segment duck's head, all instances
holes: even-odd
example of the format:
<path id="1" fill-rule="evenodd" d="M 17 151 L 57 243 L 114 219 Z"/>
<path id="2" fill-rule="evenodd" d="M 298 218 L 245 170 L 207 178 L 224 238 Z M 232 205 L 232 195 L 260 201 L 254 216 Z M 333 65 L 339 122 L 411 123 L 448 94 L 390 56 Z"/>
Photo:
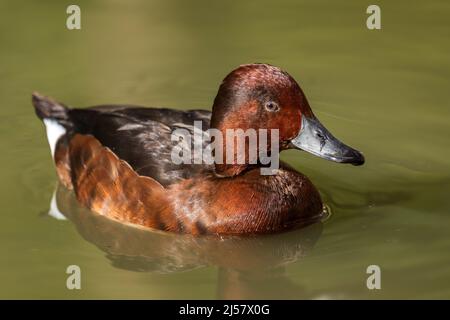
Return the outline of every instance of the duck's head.
<path id="1" fill-rule="evenodd" d="M 364 164 L 364 157 L 360 152 L 346 145 L 334 137 L 319 121 L 313 113 L 305 96 L 297 82 L 286 72 L 276 67 L 265 64 L 248 64 L 239 67 L 226 76 L 221 85 L 214 101 L 211 123 L 211 127 L 220 130 L 223 134 L 228 129 L 240 129 L 245 130 L 250 129 L 279 129 L 279 150 L 292 149 L 298 149 L 303 150 L 322 158 L 336 162 L 360 165 Z M 238 166 L 216 166 L 216 170 L 227 175 L 235 175 L 243 170 Z"/>

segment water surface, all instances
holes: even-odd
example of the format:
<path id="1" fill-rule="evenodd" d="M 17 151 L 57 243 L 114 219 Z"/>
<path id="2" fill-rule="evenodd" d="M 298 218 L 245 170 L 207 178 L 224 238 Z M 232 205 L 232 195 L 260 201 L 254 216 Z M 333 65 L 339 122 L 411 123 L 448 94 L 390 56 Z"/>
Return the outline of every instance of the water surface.
<path id="1" fill-rule="evenodd" d="M 367 1 L 306 1 L 188 2 L 142 1 L 116 1 L 77 1 L 82 11 L 82 30 L 70 31 L 65 28 L 66 4 L 49 1 L 1 1 L 0 6 L 0 141 L 3 151 L 0 160 L 0 198 L 2 216 L 0 222 L 0 298 L 370 298 L 450 298 L 450 197 L 450 125 L 450 43 L 450 4 L 445 1 L 418 2 L 413 5 L 407 1 L 377 1 L 382 9 L 382 31 L 369 31 L 365 25 Z M 363 168 L 336 164 L 296 151 L 285 152 L 282 158 L 310 177 L 334 213 L 328 221 L 292 233 L 243 241 L 227 240 L 221 243 L 134 230 L 89 215 L 71 202 L 70 194 L 60 195 L 74 217 L 68 221 L 60 221 L 46 215 L 57 182 L 42 124 L 35 116 L 30 103 L 30 93 L 36 90 L 76 107 L 107 103 L 126 103 L 183 109 L 210 108 L 221 79 L 237 65 L 252 62 L 264 62 L 280 66 L 296 78 L 304 90 L 316 115 L 339 139 L 364 152 L 367 161 Z M 382 272 L 382 290 L 369 291 L 366 286 L 366 267 L 373 264 L 380 265 Z M 78 264 L 82 271 L 82 290 L 66 290 L 66 266 Z"/>

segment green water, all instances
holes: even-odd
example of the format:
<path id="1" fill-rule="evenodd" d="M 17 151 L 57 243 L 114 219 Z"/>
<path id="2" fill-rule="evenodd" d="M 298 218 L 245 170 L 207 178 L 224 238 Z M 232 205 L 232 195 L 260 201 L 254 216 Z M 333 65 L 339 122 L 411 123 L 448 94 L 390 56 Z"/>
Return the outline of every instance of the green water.
<path id="1" fill-rule="evenodd" d="M 82 30 L 68 31 L 65 26 L 67 1 L 2 1 L 0 5 L 0 168 L 0 298 L 368 298 L 450 298 L 450 152 L 449 147 L 450 125 L 450 4 L 446 1 L 376 1 L 382 11 L 382 30 L 369 31 L 365 24 L 368 1 L 219 1 L 159 1 L 77 1 L 82 13 Z M 322 224 L 288 234 L 252 239 L 215 241 L 147 232 L 105 221 L 78 208 L 69 194 L 57 192 L 71 221 L 60 221 L 46 215 L 57 182 L 42 123 L 34 116 L 29 95 L 36 90 L 78 107 L 107 103 L 127 103 L 184 109 L 210 107 L 221 79 L 238 64 L 264 62 L 279 66 L 291 73 L 304 89 L 315 113 L 332 133 L 350 145 L 364 152 L 367 162 L 361 167 L 335 164 L 297 151 L 284 152 L 282 158 L 310 177 L 333 212 L 331 218 Z M 72 264 L 80 266 L 82 274 L 82 290 L 67 290 L 65 269 Z M 381 267 L 381 290 L 368 290 L 366 269 L 370 264 Z"/>

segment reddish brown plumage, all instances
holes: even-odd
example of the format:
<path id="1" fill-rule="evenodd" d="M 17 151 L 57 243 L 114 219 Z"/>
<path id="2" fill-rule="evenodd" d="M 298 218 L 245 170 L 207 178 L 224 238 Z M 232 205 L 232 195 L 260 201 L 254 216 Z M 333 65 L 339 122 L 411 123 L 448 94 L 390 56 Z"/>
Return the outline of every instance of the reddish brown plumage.
<path id="1" fill-rule="evenodd" d="M 210 175 L 181 181 L 165 189 L 152 178 L 140 176 L 125 162 L 121 160 L 110 150 L 102 146 L 93 136 L 76 134 L 69 140 L 67 158 L 70 165 L 70 172 L 57 170 L 63 182 L 70 173 L 73 188 L 79 201 L 87 207 L 100 214 L 120 221 L 168 231 L 196 234 L 234 234 L 271 233 L 294 228 L 310 223 L 320 217 L 322 207 L 319 194 L 307 178 L 286 167 L 281 169 L 276 176 L 261 176 L 258 168 L 231 178 L 220 178 Z M 57 150 L 64 150 L 62 141 Z"/>
<path id="2" fill-rule="evenodd" d="M 68 147 L 66 139 L 62 139 L 57 143 L 56 147 L 54 159 L 56 170 L 61 182 L 65 187 L 69 189 L 73 189 L 71 175 Z"/>
<path id="3" fill-rule="evenodd" d="M 75 134 L 69 143 L 69 155 L 71 170 L 72 184 L 78 199 L 81 203 L 94 211 L 117 220 L 150 227 L 159 228 L 161 223 L 165 223 L 166 217 L 160 215 L 163 208 L 168 205 L 164 188 L 152 178 L 140 176 L 125 162 L 119 159 L 108 149 L 104 147 L 93 136 Z"/>
<path id="4" fill-rule="evenodd" d="M 183 181 L 170 187 L 168 191 L 170 199 L 175 203 L 175 213 L 185 225 L 191 225 L 193 233 L 243 234 L 248 233 L 271 233 L 291 229 L 310 222 L 312 218 L 316 219 L 321 212 L 322 206 L 319 194 L 311 183 L 305 176 L 299 175 L 287 168 L 282 168 L 277 175 L 269 176 L 260 175 L 259 169 L 253 169 L 235 177 L 223 178 L 218 178 L 214 176 L 201 177 Z"/>

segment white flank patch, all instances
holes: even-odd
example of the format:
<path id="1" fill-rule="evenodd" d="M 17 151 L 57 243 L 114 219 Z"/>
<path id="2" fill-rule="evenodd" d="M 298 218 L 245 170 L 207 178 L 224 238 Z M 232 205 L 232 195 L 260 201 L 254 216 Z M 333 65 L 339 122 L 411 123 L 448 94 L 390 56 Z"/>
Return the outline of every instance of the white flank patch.
<path id="1" fill-rule="evenodd" d="M 48 212 L 48 215 L 58 220 L 67 220 L 67 219 L 60 211 L 57 205 L 56 194 L 56 190 L 55 190 L 52 197 L 50 205 L 50 208 Z"/>
<path id="2" fill-rule="evenodd" d="M 52 156 L 54 159 L 56 144 L 59 138 L 66 133 L 66 129 L 55 120 L 51 119 L 43 119 L 43 121 L 46 127 L 47 136 L 51 151 Z"/>

